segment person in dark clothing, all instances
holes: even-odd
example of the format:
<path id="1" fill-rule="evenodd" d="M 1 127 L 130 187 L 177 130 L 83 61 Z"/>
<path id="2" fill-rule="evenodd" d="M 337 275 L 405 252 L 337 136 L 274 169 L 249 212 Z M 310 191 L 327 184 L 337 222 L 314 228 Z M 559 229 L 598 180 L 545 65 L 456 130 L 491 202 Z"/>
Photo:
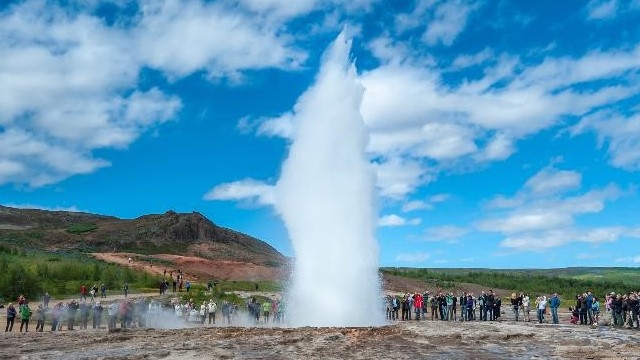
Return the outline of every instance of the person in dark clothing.
<path id="1" fill-rule="evenodd" d="M 501 299 L 499 296 L 495 296 L 493 311 L 493 316 L 494 320 L 499 320 L 499 319 L 501 315 Z"/>
<path id="2" fill-rule="evenodd" d="M 622 327 L 624 325 L 622 316 L 623 308 L 623 304 L 622 295 L 619 295 L 613 300 L 612 305 L 612 313 L 614 320 L 614 326 Z"/>
<path id="3" fill-rule="evenodd" d="M 93 322 L 92 320 L 93 329 L 97 329 L 101 327 L 102 314 L 103 308 L 100 301 L 97 301 L 94 306 L 92 310 L 93 315 L 92 318 Z"/>
<path id="4" fill-rule="evenodd" d="M 76 314 L 79 308 L 79 304 L 74 300 L 72 300 L 68 305 L 67 314 L 68 318 L 68 322 L 67 324 L 68 330 L 74 330 L 74 329 Z"/>
<path id="5" fill-rule="evenodd" d="M 5 332 L 11 332 L 14 324 L 15 318 L 17 316 L 17 312 L 12 302 L 8 304 L 7 313 L 7 322 L 5 330 Z"/>
<path id="6" fill-rule="evenodd" d="M 80 328 L 83 329 L 87 329 L 89 314 L 90 307 L 83 301 L 80 305 L 79 307 L 80 313 Z"/>
<path id="7" fill-rule="evenodd" d="M 492 290 L 490 290 L 489 293 L 486 298 L 485 309 L 484 308 L 485 314 L 485 320 L 489 320 L 491 321 L 495 320 L 494 315 L 495 296 L 494 295 Z"/>
<path id="8" fill-rule="evenodd" d="M 437 297 L 434 296 L 429 300 L 431 309 L 431 320 L 434 320 L 438 318 L 437 309 L 438 304 L 437 303 Z"/>
<path id="9" fill-rule="evenodd" d="M 467 301 L 467 297 L 466 292 L 463 292 L 459 299 L 460 308 L 461 312 L 460 321 L 463 321 L 468 320 L 467 317 L 467 311 L 466 307 Z"/>
<path id="10" fill-rule="evenodd" d="M 405 297 L 402 302 L 402 321 L 409 320 L 409 306 L 410 306 L 408 297 Z"/>

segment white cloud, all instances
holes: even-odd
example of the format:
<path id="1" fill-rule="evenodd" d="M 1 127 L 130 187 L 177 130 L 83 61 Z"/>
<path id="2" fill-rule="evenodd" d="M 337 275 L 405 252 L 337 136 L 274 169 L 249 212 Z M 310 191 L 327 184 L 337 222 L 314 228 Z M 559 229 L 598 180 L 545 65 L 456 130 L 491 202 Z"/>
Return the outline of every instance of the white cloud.
<path id="1" fill-rule="evenodd" d="M 624 237 L 629 238 L 638 238 L 634 234 L 635 230 L 623 227 L 603 227 L 579 230 L 571 228 L 559 229 L 534 233 L 525 233 L 509 236 L 500 243 L 500 247 L 510 248 L 523 251 L 538 251 L 566 245 L 572 242 L 580 242 L 592 244 L 598 244 L 614 242 Z"/>
<path id="2" fill-rule="evenodd" d="M 298 0 L 294 1 L 286 0 L 234 0 L 251 11 L 263 14 L 267 17 L 274 17 L 286 20 L 300 16 L 319 9 L 329 13 L 337 8 L 341 11 L 347 12 L 364 11 L 368 10 L 377 0 L 357 0 L 346 2 L 335 0 Z"/>
<path id="3" fill-rule="evenodd" d="M 288 139 L 292 139 L 294 134 L 294 126 L 293 121 L 294 117 L 292 113 L 287 113 L 275 118 L 266 119 L 260 122 L 257 132 L 258 135 L 267 136 L 272 136 L 284 138 Z"/>
<path id="4" fill-rule="evenodd" d="M 401 199 L 415 190 L 419 186 L 427 183 L 432 180 L 426 168 L 417 161 L 397 157 L 378 163 L 374 163 L 374 167 L 377 177 L 377 185 L 382 196 L 397 199 Z"/>
<path id="5" fill-rule="evenodd" d="M 271 206 L 275 205 L 276 199 L 274 186 L 254 179 L 245 179 L 243 180 L 221 184 L 215 187 L 204 195 L 204 200 L 227 200 L 245 202 L 257 205 L 267 205 Z"/>
<path id="6" fill-rule="evenodd" d="M 579 190 L 581 183 L 581 174 L 574 171 L 562 170 L 552 167 L 546 167 L 528 179 L 520 190 L 511 198 L 500 196 L 489 202 L 488 209 L 498 209 L 494 214 L 476 224 L 478 230 L 503 234 L 505 238 L 499 243 L 501 247 L 519 250 L 531 250 L 540 251 L 576 242 L 595 244 L 614 242 L 621 238 L 638 237 L 633 228 L 618 226 L 585 228 L 576 225 L 576 218 L 583 214 L 593 214 L 603 212 L 605 203 L 614 200 L 624 194 L 615 184 L 571 196 L 566 195 L 567 190 Z"/>
<path id="7" fill-rule="evenodd" d="M 406 226 L 410 225 L 413 226 L 421 224 L 421 219 L 417 218 L 408 219 L 394 214 L 390 214 L 381 217 L 378 222 L 378 226 L 383 227 L 391 227 Z"/>
<path id="8" fill-rule="evenodd" d="M 619 9 L 619 5 L 617 0 L 591 0 L 587 5 L 587 18 L 590 20 L 598 20 L 607 19 L 615 17 Z"/>
<path id="9" fill-rule="evenodd" d="M 515 151 L 513 140 L 511 137 L 501 132 L 496 133 L 477 156 L 478 160 L 489 161 L 497 161 L 504 160 L 511 156 Z"/>
<path id="10" fill-rule="evenodd" d="M 181 100 L 156 88 L 140 89 L 140 70 L 149 67 L 159 70 L 172 79 L 202 70 L 211 78 L 225 77 L 231 81 L 240 81 L 245 70 L 271 68 L 296 69 L 307 55 L 291 46 L 292 40 L 275 22 L 258 21 L 244 10 L 225 2 L 211 3 L 198 0 L 160 1 L 141 0 L 138 13 L 125 19 L 116 11 L 117 22 L 110 24 L 93 13 L 99 3 L 92 0 L 80 2 L 76 6 L 65 8 L 42 1 L 29 0 L 7 6 L 0 14 L 0 98 L 0 141 L 3 150 L 0 154 L 0 184 L 10 183 L 25 184 L 35 187 L 57 182 L 77 174 L 88 174 L 111 164 L 108 160 L 93 157 L 96 150 L 108 148 L 125 149 L 143 134 L 177 117 L 182 105 Z M 124 0 L 114 5 L 124 5 Z"/>
<path id="11" fill-rule="evenodd" d="M 508 213 L 482 221 L 478 224 L 478 228 L 484 231 L 511 234 L 559 229 L 573 226 L 575 216 L 588 213 L 598 213 L 603 210 L 606 201 L 614 200 L 620 196 L 621 192 L 617 186 L 611 185 L 600 190 L 593 190 L 581 195 L 562 198 L 542 196 L 536 193 L 529 195 L 524 195 L 520 201 L 514 201 L 510 203 L 514 208 Z"/>
<path id="12" fill-rule="evenodd" d="M 427 209 L 432 209 L 433 205 L 424 201 L 418 200 L 413 200 L 415 201 L 410 201 L 406 203 L 402 206 L 402 212 L 410 212 L 418 210 Z"/>
<path id="13" fill-rule="evenodd" d="M 483 50 L 475 54 L 466 54 L 457 56 L 453 61 L 451 65 L 452 70 L 458 70 L 486 63 L 490 60 L 495 57 L 494 51 L 488 47 Z"/>
<path id="14" fill-rule="evenodd" d="M 524 186 L 533 193 L 538 194 L 554 194 L 579 188 L 581 184 L 582 177 L 580 173 L 573 171 L 561 170 L 551 167 L 549 167 L 542 170 L 529 179 L 528 179 Z"/>
<path id="15" fill-rule="evenodd" d="M 636 255 L 636 256 L 625 257 L 623 258 L 619 258 L 615 260 L 616 262 L 627 263 L 640 264 L 640 255 Z"/>
<path id="16" fill-rule="evenodd" d="M 633 171 L 640 170 L 640 113 L 636 113 L 625 116 L 617 113 L 605 111 L 600 111 L 585 117 L 572 129 L 572 134 L 575 135 L 590 131 L 594 131 L 598 136 L 600 148 L 606 145 L 609 156 L 609 162 L 613 166 Z"/>
<path id="17" fill-rule="evenodd" d="M 466 1 L 460 0 L 448 0 L 442 2 L 437 5 L 428 24 L 427 28 L 422 37 L 427 44 L 432 45 L 442 44 L 446 46 L 451 46 L 458 36 L 465 29 L 468 17 L 477 6 Z"/>
<path id="18" fill-rule="evenodd" d="M 425 253 L 421 252 L 418 252 L 414 253 L 400 253 L 396 255 L 395 260 L 399 262 L 408 263 L 422 263 L 426 261 L 430 258 L 430 254 Z"/>
<path id="19" fill-rule="evenodd" d="M 456 240 L 467 234 L 468 230 L 464 228 L 456 226 L 450 225 L 443 226 L 433 227 L 427 229 L 425 233 L 426 235 L 426 239 L 435 241 L 444 240 Z"/>
<path id="20" fill-rule="evenodd" d="M 298 68 L 307 56 L 302 52 L 295 50 L 289 45 L 292 39 L 285 35 L 280 34 L 277 25 L 248 16 L 227 6 L 222 3 L 180 0 L 170 1 L 154 1 L 148 0 L 144 2 L 141 20 L 136 29 L 138 52 L 142 60 L 150 66 L 168 73 L 173 76 L 185 76 L 195 71 L 206 70 L 210 77 L 238 76 L 240 71 L 250 69 L 275 68 Z"/>
<path id="21" fill-rule="evenodd" d="M 418 210 L 429 209 L 427 210 L 433 209 L 435 204 L 444 202 L 451 196 L 448 194 L 437 194 L 429 197 L 426 201 L 422 200 L 414 200 L 406 202 L 402 207 L 402 212 L 410 212 Z"/>
<path id="22" fill-rule="evenodd" d="M 413 152 L 420 157 L 426 157 L 437 160 L 445 160 L 458 158 L 468 154 L 476 152 L 477 147 L 473 140 L 474 134 L 470 128 L 450 123 L 427 123 L 421 129 L 423 134 L 421 143 Z"/>

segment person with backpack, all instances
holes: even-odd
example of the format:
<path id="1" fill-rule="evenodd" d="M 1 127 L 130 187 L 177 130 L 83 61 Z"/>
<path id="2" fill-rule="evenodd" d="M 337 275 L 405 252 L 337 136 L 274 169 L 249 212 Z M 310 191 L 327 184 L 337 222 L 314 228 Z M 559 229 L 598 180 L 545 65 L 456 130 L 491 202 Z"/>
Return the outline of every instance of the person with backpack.
<path id="1" fill-rule="evenodd" d="M 215 324 L 216 313 L 217 309 L 217 304 L 211 298 L 207 306 L 208 318 L 208 323 L 211 324 Z"/>
<path id="2" fill-rule="evenodd" d="M 28 326 L 30 318 L 32 314 L 32 312 L 28 305 L 28 302 L 24 302 L 20 307 L 19 311 L 21 319 L 20 332 L 22 332 L 24 326 L 26 332 L 28 332 Z"/>
<path id="3" fill-rule="evenodd" d="M 9 303 L 8 306 L 6 316 L 7 322 L 5 330 L 5 332 L 11 332 L 14 324 L 15 318 L 17 316 L 17 312 L 13 304 L 14 303 Z"/>

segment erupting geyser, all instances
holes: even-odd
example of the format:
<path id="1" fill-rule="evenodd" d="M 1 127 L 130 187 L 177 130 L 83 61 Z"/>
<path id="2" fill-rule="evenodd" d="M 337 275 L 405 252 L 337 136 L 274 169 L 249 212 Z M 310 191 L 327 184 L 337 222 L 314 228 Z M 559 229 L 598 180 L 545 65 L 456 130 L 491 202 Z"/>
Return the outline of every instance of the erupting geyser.
<path id="1" fill-rule="evenodd" d="M 376 213 L 374 190 L 374 174 L 365 152 L 368 134 L 359 110 L 364 90 L 357 77 L 355 67 L 350 59 L 350 43 L 342 33 L 324 54 L 322 65 L 315 82 L 298 100 L 295 109 L 293 143 L 276 187 L 277 207 L 289 232 L 295 253 L 295 267 L 286 310 L 292 326 L 362 326 L 380 325 L 385 322 L 380 301 L 381 294 L 378 273 L 378 246 L 374 236 Z"/>

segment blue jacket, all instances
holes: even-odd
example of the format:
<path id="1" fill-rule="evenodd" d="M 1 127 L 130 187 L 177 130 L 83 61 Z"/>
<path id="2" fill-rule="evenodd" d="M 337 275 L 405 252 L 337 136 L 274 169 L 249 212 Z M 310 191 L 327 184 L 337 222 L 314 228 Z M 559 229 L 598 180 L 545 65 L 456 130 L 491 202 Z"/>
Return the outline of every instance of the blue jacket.
<path id="1" fill-rule="evenodd" d="M 15 307 L 10 307 L 7 309 L 7 313 L 6 317 L 10 319 L 11 318 L 15 318 L 17 315 L 17 309 L 16 311 Z"/>
<path id="2" fill-rule="evenodd" d="M 556 308 L 560 307 L 560 304 L 561 302 L 559 297 L 551 297 L 550 301 L 549 299 L 549 304 L 551 308 Z"/>
<path id="3" fill-rule="evenodd" d="M 592 295 L 588 295 L 586 299 L 586 304 L 588 309 L 591 309 L 592 307 L 593 301 L 593 297 Z"/>

